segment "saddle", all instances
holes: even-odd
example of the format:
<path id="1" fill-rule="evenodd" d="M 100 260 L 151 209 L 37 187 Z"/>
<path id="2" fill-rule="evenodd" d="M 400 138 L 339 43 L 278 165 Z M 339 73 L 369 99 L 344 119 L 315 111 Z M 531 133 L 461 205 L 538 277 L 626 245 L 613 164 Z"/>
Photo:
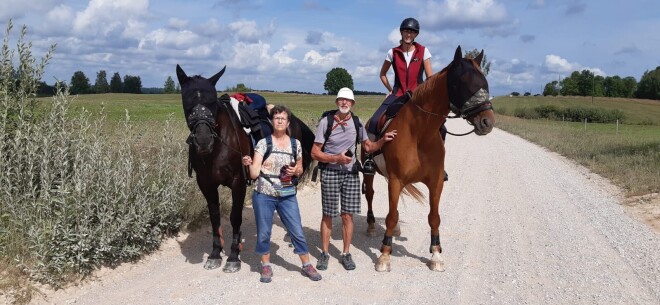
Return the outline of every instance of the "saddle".
<path id="1" fill-rule="evenodd" d="M 412 91 L 407 91 L 405 94 L 399 97 L 386 99 L 380 107 L 376 111 L 370 120 L 367 132 L 375 136 L 375 140 L 381 139 L 383 132 L 402 107 L 404 105 L 411 99 L 412 95 Z"/>
<path id="2" fill-rule="evenodd" d="M 237 93 L 227 97 L 227 101 L 234 99 L 238 102 L 238 115 L 240 119 L 242 127 L 249 131 L 250 136 L 253 140 L 253 144 L 255 144 L 260 140 L 272 134 L 272 124 L 269 118 L 266 101 L 264 97 L 255 93 Z"/>

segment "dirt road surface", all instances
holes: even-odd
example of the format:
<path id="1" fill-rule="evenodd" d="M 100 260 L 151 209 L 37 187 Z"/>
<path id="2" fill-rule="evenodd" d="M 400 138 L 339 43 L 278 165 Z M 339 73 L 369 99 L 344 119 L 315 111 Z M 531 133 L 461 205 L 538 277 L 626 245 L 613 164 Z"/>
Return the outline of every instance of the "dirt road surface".
<path id="1" fill-rule="evenodd" d="M 374 269 L 383 235 L 387 204 L 386 181 L 379 176 L 376 180 L 375 212 L 377 219 L 377 236 L 366 236 L 366 200 L 361 215 L 356 215 L 353 254 L 358 269 L 351 271 L 344 270 L 338 260 L 341 248 L 340 220 L 336 219 L 332 236 L 330 269 L 321 272 L 324 280 L 313 282 L 300 274 L 300 261 L 283 239 L 285 232 L 278 218 L 273 229 L 272 261 L 275 266 L 272 284 L 259 283 L 259 257 L 253 253 L 255 230 L 252 208 L 245 207 L 243 233 L 246 240 L 242 271 L 232 274 L 202 268 L 210 249 L 211 235 L 207 228 L 166 240 L 161 249 L 138 263 L 97 271 L 93 279 L 74 287 L 56 291 L 47 291 L 33 303 L 40 304 L 394 304 L 660 304 L 660 235 L 641 222 L 630 217 L 619 203 L 622 199 L 614 186 L 570 161 L 524 140 L 497 129 L 487 136 L 448 137 L 447 170 L 450 176 L 441 199 L 441 239 L 446 272 L 433 272 L 428 269 L 430 230 L 427 223 L 428 205 L 404 196 L 399 206 L 402 235 L 394 239 L 392 272 L 378 273 Z M 308 185 L 298 193 L 303 223 L 314 264 L 319 255 L 320 191 L 317 185 Z M 468 131 L 466 124 L 454 120 L 447 125 L 452 132 Z M 228 236 L 231 231 L 228 221 L 223 219 L 223 230 Z"/>

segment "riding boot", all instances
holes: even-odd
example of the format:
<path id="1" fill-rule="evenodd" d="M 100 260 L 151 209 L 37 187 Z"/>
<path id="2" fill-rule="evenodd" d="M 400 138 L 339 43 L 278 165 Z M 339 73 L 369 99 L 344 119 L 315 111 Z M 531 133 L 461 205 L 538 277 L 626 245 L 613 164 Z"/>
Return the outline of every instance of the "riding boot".
<path id="1" fill-rule="evenodd" d="M 363 175 L 374 175 L 376 170 L 375 171 L 375 167 L 372 155 L 371 154 L 367 154 L 363 166 L 362 164 L 362 169 Z"/>

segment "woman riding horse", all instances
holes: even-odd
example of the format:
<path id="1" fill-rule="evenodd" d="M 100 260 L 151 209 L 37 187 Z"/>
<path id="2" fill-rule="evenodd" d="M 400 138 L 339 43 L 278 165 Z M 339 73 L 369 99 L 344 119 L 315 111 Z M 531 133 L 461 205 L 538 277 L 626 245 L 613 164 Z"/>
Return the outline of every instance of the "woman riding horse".
<path id="1" fill-rule="evenodd" d="M 400 194 L 404 191 L 421 201 L 422 194 L 412 183 L 422 182 L 428 187 L 430 210 L 428 217 L 428 222 L 431 229 L 431 243 L 430 250 L 433 255 L 430 262 L 430 269 L 438 271 L 444 270 L 443 263 L 440 257 L 441 248 L 439 234 L 440 217 L 438 208 L 444 181 L 444 143 L 438 131 L 448 116 L 450 110 L 464 118 L 474 126 L 476 135 L 486 135 L 492 130 L 495 120 L 488 94 L 488 83 L 480 68 L 483 52 L 474 59 L 463 59 L 460 46 L 456 50 L 453 61 L 439 73 L 433 75 L 415 89 L 410 99 L 402 108 L 385 130 L 398 130 L 398 138 L 382 148 L 382 155 L 376 158 L 376 163 L 380 173 L 388 178 L 389 211 L 386 218 L 386 229 L 381 249 L 382 253 L 376 264 L 376 271 L 390 271 L 390 256 L 392 249 L 392 238 L 399 216 L 397 208 Z M 364 187 L 370 207 L 373 196 L 373 176 L 365 176 Z"/>

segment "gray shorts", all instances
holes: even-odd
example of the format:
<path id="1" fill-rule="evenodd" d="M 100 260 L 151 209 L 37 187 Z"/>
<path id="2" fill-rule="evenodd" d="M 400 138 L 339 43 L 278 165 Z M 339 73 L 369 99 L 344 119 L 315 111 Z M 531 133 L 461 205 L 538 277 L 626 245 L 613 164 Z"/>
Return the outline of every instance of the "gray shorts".
<path id="1" fill-rule="evenodd" d="M 341 215 L 339 210 L 341 198 L 341 213 L 354 214 L 358 214 L 361 212 L 360 191 L 360 179 L 358 173 L 351 173 L 347 171 L 341 171 L 329 169 L 322 169 L 321 174 L 322 206 L 324 216 L 328 216 L 335 217 Z"/>

